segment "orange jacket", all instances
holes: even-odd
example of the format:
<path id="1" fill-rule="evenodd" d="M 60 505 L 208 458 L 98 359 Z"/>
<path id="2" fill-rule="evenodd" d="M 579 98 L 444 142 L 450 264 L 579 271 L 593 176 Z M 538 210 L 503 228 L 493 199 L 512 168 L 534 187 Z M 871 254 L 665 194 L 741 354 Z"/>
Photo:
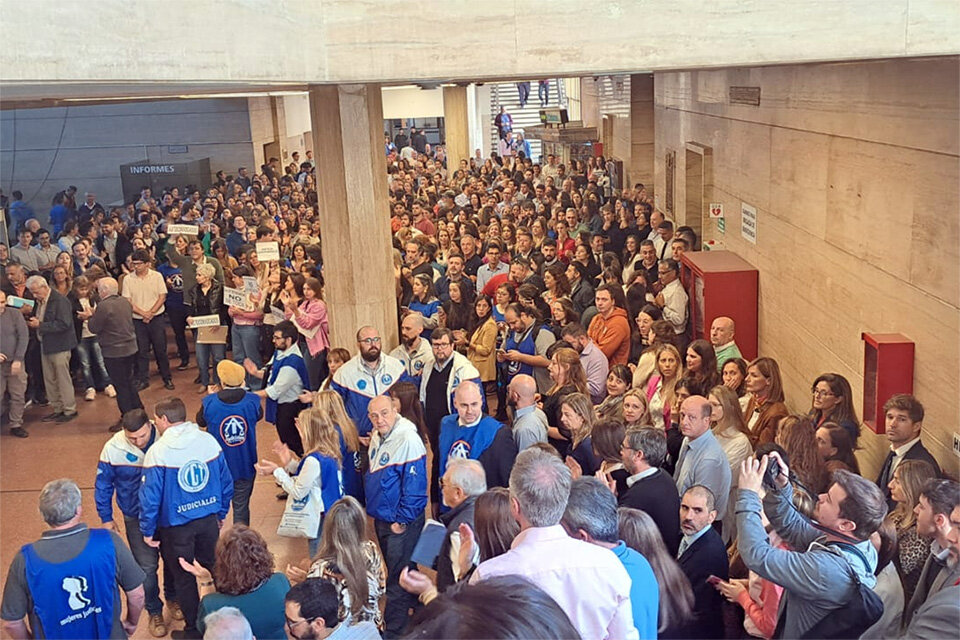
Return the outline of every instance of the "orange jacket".
<path id="1" fill-rule="evenodd" d="M 615 308 L 608 319 L 604 319 L 599 313 L 591 321 L 588 331 L 588 335 L 608 359 L 610 366 L 618 364 L 627 364 L 630 348 L 630 328 L 626 311 L 620 308 Z"/>

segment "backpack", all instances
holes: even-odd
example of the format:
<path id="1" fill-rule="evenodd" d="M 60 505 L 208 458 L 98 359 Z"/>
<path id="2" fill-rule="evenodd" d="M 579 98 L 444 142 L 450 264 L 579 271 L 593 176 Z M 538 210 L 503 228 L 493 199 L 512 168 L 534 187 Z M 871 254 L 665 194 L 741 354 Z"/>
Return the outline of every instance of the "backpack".
<path id="1" fill-rule="evenodd" d="M 853 578 L 856 584 L 856 590 L 849 600 L 840 608 L 832 611 L 803 634 L 800 638 L 819 639 L 857 639 L 882 617 L 884 609 L 883 602 L 875 592 L 861 582 L 858 576 L 854 571 Z M 860 560 L 868 572 L 870 571 L 869 563 L 864 555 L 854 545 L 840 542 L 829 542 L 828 545 L 840 547 L 854 555 Z M 783 637 L 781 626 L 786 617 L 781 613 L 773 638 Z"/>

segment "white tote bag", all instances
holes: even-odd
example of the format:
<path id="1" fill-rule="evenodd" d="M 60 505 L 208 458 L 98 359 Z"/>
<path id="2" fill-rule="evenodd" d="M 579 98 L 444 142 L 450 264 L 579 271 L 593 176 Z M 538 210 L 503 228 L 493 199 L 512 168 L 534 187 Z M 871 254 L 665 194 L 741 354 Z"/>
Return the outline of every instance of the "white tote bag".
<path id="1" fill-rule="evenodd" d="M 277 534 L 284 537 L 299 538 L 316 538 L 323 510 L 321 489 L 315 485 L 306 496 L 298 500 L 294 498 L 292 494 L 288 495 L 285 509 L 278 527 Z"/>

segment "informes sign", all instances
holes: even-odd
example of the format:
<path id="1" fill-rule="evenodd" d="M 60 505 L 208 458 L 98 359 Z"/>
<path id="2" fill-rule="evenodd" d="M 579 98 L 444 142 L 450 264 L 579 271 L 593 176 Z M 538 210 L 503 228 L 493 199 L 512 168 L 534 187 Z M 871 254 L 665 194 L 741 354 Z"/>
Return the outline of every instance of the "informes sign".
<path id="1" fill-rule="evenodd" d="M 168 237 L 169 236 L 181 235 L 188 236 L 199 236 L 199 226 L 187 224 L 173 224 L 166 227 Z"/>
<path id="2" fill-rule="evenodd" d="M 723 203 L 710 203 L 709 208 L 709 217 L 712 219 L 724 219 Z"/>
<path id="3" fill-rule="evenodd" d="M 253 311 L 253 305 L 245 290 L 225 287 L 223 289 L 223 301 L 224 305 L 237 307 L 247 311 Z"/>
<path id="4" fill-rule="evenodd" d="M 754 244 L 757 244 L 757 212 L 756 208 L 746 203 L 742 203 L 741 212 L 742 212 L 741 225 L 741 234 L 743 238 Z"/>
<path id="5" fill-rule="evenodd" d="M 244 286 L 243 288 L 244 292 L 252 294 L 258 293 L 260 289 L 258 281 L 256 277 L 250 276 L 244 276 L 243 279 Z"/>
<path id="6" fill-rule="evenodd" d="M 220 317 L 216 314 L 210 314 L 212 315 L 198 316 L 193 316 L 192 321 L 189 326 L 193 328 L 216 326 L 220 326 Z"/>
<path id="7" fill-rule="evenodd" d="M 158 198 L 164 189 L 176 186 L 192 185 L 202 191 L 212 184 L 210 164 L 210 158 L 203 158 L 186 162 L 178 158 L 179 162 L 169 162 L 145 160 L 119 166 L 124 202 L 135 202 L 139 199 L 141 190 L 145 187 L 151 188 L 154 197 Z"/>
<path id="8" fill-rule="evenodd" d="M 257 256 L 260 261 L 280 261 L 279 244 L 275 242 L 257 242 L 256 245 Z"/>

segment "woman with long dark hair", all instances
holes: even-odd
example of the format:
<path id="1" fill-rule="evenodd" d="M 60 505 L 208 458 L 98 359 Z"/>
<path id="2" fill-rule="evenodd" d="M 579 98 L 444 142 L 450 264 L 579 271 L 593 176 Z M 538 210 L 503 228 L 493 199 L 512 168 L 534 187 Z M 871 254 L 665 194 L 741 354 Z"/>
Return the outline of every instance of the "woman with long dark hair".
<path id="1" fill-rule="evenodd" d="M 306 344 L 307 352 L 302 354 L 308 371 L 311 390 L 317 390 L 327 374 L 326 355 L 330 345 L 329 334 L 329 324 L 326 305 L 323 299 L 322 285 L 318 279 L 312 277 L 303 279 L 302 300 L 297 304 L 291 295 L 284 299 L 285 317 L 294 323 Z"/>
<path id="2" fill-rule="evenodd" d="M 703 389 L 710 389 L 719 384 L 719 377 L 715 352 L 713 346 L 709 341 L 702 339 L 696 339 L 688 346 L 685 356 L 685 373 L 692 376 Z"/>
<path id="3" fill-rule="evenodd" d="M 856 448 L 860 432 L 860 424 L 853 401 L 851 385 L 844 376 L 833 373 L 826 373 L 817 377 L 812 386 L 812 406 L 809 414 L 814 423 L 818 427 L 828 422 L 837 424 L 844 428 L 848 433 L 854 448 Z"/>
<path id="4" fill-rule="evenodd" d="M 681 631 L 683 627 L 693 615 L 694 597 L 690 583 L 674 557 L 668 552 L 660 532 L 652 518 L 646 512 L 621 506 L 618 510 L 619 536 L 628 546 L 641 554 L 649 562 L 657 581 L 659 589 L 659 604 L 658 631 L 661 637 L 668 637 Z"/>
<path id="5" fill-rule="evenodd" d="M 831 473 L 836 470 L 843 469 L 851 472 L 860 475 L 859 465 L 854 453 L 854 448 L 849 431 L 835 423 L 827 422 L 818 427 L 816 431 L 816 437 L 819 454 L 825 464 L 827 471 Z"/>

